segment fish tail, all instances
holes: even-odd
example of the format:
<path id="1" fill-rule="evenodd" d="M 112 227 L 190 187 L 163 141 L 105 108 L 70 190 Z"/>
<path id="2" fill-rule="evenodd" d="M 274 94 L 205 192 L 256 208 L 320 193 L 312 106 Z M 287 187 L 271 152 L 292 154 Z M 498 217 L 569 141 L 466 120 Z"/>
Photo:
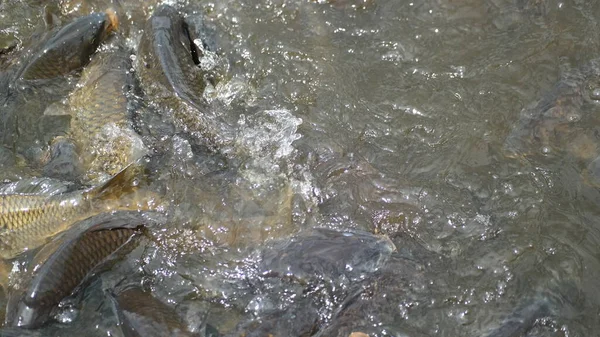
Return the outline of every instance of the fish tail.
<path id="1" fill-rule="evenodd" d="M 145 168 L 142 165 L 135 163 L 129 165 L 114 176 L 105 183 L 101 185 L 88 190 L 86 197 L 91 200 L 100 201 L 116 200 L 123 196 L 134 192 L 139 188 L 141 181 L 144 177 Z"/>

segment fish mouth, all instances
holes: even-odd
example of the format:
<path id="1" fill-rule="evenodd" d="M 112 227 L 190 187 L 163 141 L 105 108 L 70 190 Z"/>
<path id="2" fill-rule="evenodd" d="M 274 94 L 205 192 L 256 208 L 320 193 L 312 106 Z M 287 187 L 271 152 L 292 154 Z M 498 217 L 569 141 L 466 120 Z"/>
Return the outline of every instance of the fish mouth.
<path id="1" fill-rule="evenodd" d="M 118 30 L 119 26 L 119 21 L 116 13 L 113 8 L 108 8 L 105 12 L 107 19 L 106 23 L 105 24 L 105 29 L 106 35 L 107 35 Z"/>

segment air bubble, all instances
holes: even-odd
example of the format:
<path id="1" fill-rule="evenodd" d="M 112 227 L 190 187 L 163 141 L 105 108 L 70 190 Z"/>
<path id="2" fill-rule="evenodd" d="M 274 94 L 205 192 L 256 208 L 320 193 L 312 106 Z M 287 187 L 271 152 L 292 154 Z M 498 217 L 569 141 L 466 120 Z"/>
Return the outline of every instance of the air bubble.
<path id="1" fill-rule="evenodd" d="M 545 146 L 541 148 L 541 153 L 545 155 L 547 155 L 551 153 L 552 151 L 550 147 L 546 146 Z"/>
<path id="2" fill-rule="evenodd" d="M 596 88 L 591 92 L 590 97 L 591 99 L 596 100 L 600 100 L 600 88 Z"/>

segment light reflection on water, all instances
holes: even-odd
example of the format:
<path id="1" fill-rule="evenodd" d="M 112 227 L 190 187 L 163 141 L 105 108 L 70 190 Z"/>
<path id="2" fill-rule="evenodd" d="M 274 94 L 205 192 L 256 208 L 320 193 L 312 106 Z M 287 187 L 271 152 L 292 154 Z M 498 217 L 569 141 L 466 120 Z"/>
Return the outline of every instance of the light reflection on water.
<path id="1" fill-rule="evenodd" d="M 379 283 L 365 285 L 373 294 L 346 305 L 351 309 L 370 299 L 373 303 L 362 318 L 359 310 L 337 313 L 349 291 L 325 289 L 313 290 L 324 335 L 349 335 L 353 326 L 374 336 L 399 335 L 479 336 L 491 329 L 529 300 L 533 303 L 542 297 L 561 302 L 559 314 L 538 322 L 530 334 L 549 336 L 588 336 L 597 331 L 599 255 L 598 190 L 584 182 L 580 165 L 568 155 L 507 158 L 502 148 L 511 129 L 517 125 L 521 110 L 550 91 L 565 65 L 575 68 L 598 56 L 598 4 L 574 1 L 472 0 L 394 1 L 231 1 L 174 2 L 189 16 L 196 10 L 206 13 L 209 26 L 215 29 L 218 52 L 228 61 L 224 80 L 246 88 L 216 92 L 216 100 L 228 106 L 224 111 L 251 121 L 241 134 L 242 141 L 252 145 L 250 157 L 238 168 L 197 149 L 177 136 L 162 145 L 173 150 L 157 171 L 157 181 L 174 203 L 170 227 L 153 234 L 153 241 L 131 255 L 126 263 L 102 277 L 108 283 L 142 260 L 142 277 L 159 299 L 181 304 L 183 316 L 190 311 L 208 312 L 208 321 L 223 332 L 234 331 L 237 323 L 265 306 L 290 308 L 298 283 L 281 291 L 281 298 L 250 296 L 257 288 L 252 270 L 259 262 L 252 253 L 270 239 L 285 239 L 311 226 L 361 230 L 388 235 L 398 249 L 380 272 Z M 63 12 L 75 16 L 105 5 L 100 2 L 87 8 L 63 0 Z M 102 285 L 93 285 L 84 308 L 99 304 Z M 22 27 L 19 38 L 31 33 L 30 23 L 0 20 L 4 27 Z M 49 331 L 88 329 L 76 320 L 69 328 L 49 327 Z M 132 32 L 145 20 L 132 17 Z M 150 10 L 131 10 L 132 15 L 146 15 Z M 597 125 L 581 126 L 591 134 Z M 99 311 L 90 318 L 111 317 Z M 106 318 L 106 329 L 115 323 Z M 593 114 L 597 106 L 585 110 Z"/>

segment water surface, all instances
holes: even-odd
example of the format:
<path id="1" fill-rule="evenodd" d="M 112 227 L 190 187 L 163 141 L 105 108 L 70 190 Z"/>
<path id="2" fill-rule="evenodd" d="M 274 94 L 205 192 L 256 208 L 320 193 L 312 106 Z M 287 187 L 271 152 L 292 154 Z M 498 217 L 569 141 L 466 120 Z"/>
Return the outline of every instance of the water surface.
<path id="1" fill-rule="evenodd" d="M 540 99 L 559 80 L 561 72 L 582 66 L 599 55 L 599 6 L 596 2 L 503 0 L 361 1 L 171 1 L 192 21 L 204 15 L 221 80 L 204 94 L 229 119 L 250 155 L 237 161 L 209 152 L 184 135 L 168 133 L 155 144 L 167 152 L 155 166 L 155 185 L 172 201 L 170 226 L 153 232 L 153 238 L 89 289 L 78 317 L 71 323 L 49 325 L 47 333 L 66 336 L 80 329 L 99 336 L 120 334 L 101 291 L 133 270 L 161 301 L 177 307 L 192 327 L 204 320 L 224 334 L 234 331 L 238 324 L 298 305 L 291 295 L 298 284 L 258 287 L 265 280 L 255 273 L 260 263 L 256 251 L 314 227 L 371 232 L 389 237 L 396 247 L 388 262 L 374 271 L 378 276 L 360 286 L 372 290 L 371 306 L 346 320 L 339 310 L 353 294 L 342 280 L 314 281 L 325 285 L 313 294 L 320 336 L 348 336 L 350 331 L 362 331 L 372 336 L 483 336 L 524 304 L 548 298 L 557 313 L 535 321 L 530 336 L 591 336 L 598 330 L 600 255 L 599 190 L 583 181 L 581 164 L 561 151 L 516 158 L 507 156 L 503 147 L 508 134 L 518 123 L 521 110 Z M 14 38 L 20 45 L 39 27 L 41 6 L 37 1 L 0 2 L 0 44 Z M 152 8 L 124 0 L 133 46 Z M 107 6 L 100 1 L 60 1 L 60 17 L 77 16 Z M 31 168 L 17 159 L 6 160 L 7 179 L 28 175 Z M 582 113 L 595 114 L 600 107 L 591 103 Z M 592 135 L 599 126 L 589 123 L 581 128 Z"/>

